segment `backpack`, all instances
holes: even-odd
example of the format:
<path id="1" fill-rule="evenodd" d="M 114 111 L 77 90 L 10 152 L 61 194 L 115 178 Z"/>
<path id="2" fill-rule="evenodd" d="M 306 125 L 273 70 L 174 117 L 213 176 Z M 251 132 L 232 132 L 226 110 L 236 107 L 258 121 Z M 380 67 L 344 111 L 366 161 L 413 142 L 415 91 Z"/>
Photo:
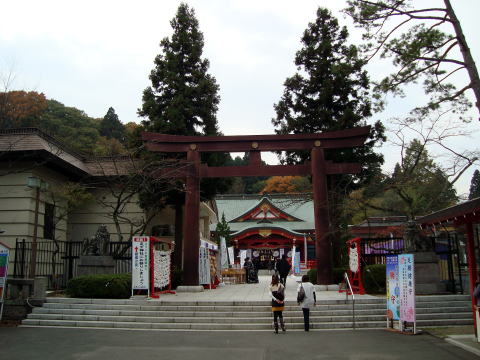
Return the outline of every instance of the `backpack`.
<path id="1" fill-rule="evenodd" d="M 302 284 L 301 285 L 297 295 L 297 303 L 302 303 L 305 298 L 305 291 Z"/>

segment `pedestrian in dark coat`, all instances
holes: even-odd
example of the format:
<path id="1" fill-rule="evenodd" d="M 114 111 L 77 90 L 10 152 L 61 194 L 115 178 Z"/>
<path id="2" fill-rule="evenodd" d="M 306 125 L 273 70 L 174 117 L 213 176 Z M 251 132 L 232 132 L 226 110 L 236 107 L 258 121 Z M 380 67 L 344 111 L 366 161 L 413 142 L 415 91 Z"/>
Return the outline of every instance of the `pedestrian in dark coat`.
<path id="1" fill-rule="evenodd" d="M 282 256 L 281 260 L 277 263 L 277 268 L 279 275 L 281 284 L 282 283 L 285 287 L 286 283 L 286 279 L 290 271 L 291 267 L 289 263 L 286 258 L 286 255 L 282 255 Z"/>

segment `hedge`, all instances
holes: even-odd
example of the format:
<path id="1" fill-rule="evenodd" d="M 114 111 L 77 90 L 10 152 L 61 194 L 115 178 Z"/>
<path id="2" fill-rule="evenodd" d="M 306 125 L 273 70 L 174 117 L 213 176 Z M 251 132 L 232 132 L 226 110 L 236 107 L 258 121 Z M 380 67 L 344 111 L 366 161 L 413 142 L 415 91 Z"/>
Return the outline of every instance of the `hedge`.
<path id="1" fill-rule="evenodd" d="M 374 265 L 367 265 L 363 270 L 362 275 L 362 279 L 365 290 L 367 293 L 382 294 L 386 294 L 386 264 L 376 264 Z"/>
<path id="2" fill-rule="evenodd" d="M 66 290 L 66 294 L 72 297 L 83 298 L 101 298 L 120 299 L 129 298 L 131 295 L 131 274 L 99 274 L 97 275 L 89 275 L 76 277 L 68 281 Z"/>

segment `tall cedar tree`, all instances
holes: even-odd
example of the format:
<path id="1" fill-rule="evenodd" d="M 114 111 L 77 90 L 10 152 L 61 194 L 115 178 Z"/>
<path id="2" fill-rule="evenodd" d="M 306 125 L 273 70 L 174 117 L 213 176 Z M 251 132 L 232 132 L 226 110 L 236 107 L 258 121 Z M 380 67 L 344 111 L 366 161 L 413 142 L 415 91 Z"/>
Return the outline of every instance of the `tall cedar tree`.
<path id="1" fill-rule="evenodd" d="M 126 133 L 125 129 L 123 125 L 120 121 L 117 114 L 116 114 L 114 108 L 110 107 L 100 123 L 100 134 L 110 139 L 112 138 L 116 139 L 121 142 L 125 142 L 126 137 Z"/>
<path id="2" fill-rule="evenodd" d="M 468 199 L 471 200 L 476 198 L 480 198 L 480 172 L 477 168 L 474 173 L 471 180 L 470 190 Z"/>
<path id="3" fill-rule="evenodd" d="M 183 3 L 179 6 L 176 16 L 169 22 L 174 30 L 170 40 L 167 36 L 160 43 L 161 53 L 157 55 L 154 61 L 155 67 L 150 74 L 151 85 L 144 90 L 142 108 L 137 112 L 145 119 L 142 123 L 148 131 L 166 134 L 194 136 L 195 135 L 205 135 L 209 136 L 220 135 L 217 123 L 216 114 L 220 98 L 218 94 L 219 88 L 214 77 L 207 73 L 209 66 L 209 61 L 202 58 L 204 42 L 203 34 L 199 30 L 199 24 L 194 11 L 187 4 Z M 182 214 L 183 195 L 176 191 L 172 191 L 167 202 L 175 205 L 175 239 L 180 257 L 175 257 L 174 262 L 177 267 L 181 264 Z M 201 181 L 202 198 L 212 198 L 216 191 L 224 191 L 229 187 L 228 182 L 215 179 L 209 179 Z M 201 160 L 211 165 L 222 165 L 229 157 L 223 154 L 204 154 Z"/>
<path id="4" fill-rule="evenodd" d="M 369 89 L 369 79 L 367 73 L 363 68 L 365 63 L 359 56 L 356 45 L 347 45 L 348 32 L 345 26 L 340 28 L 337 21 L 327 9 L 318 8 L 316 21 L 309 24 L 301 39 L 303 46 L 296 54 L 295 61 L 298 71 L 295 75 L 286 79 L 284 84 L 285 88 L 282 98 L 274 107 L 277 116 L 272 120 L 276 134 L 288 134 L 311 133 L 347 129 L 366 125 L 365 118 L 372 116 Z M 337 229 L 341 210 L 339 206 L 345 194 L 352 189 L 352 185 L 366 182 L 380 171 L 380 166 L 383 162 L 383 156 L 374 152 L 374 146 L 385 140 L 383 125 L 377 121 L 374 125 L 364 147 L 355 149 L 338 150 L 325 153 L 328 160 L 347 162 L 359 162 L 362 166 L 362 172 L 355 177 L 349 176 L 335 176 L 329 178 L 330 213 L 333 229 Z M 310 154 L 305 152 L 288 152 L 281 160 L 286 163 L 299 163 L 309 158 Z"/>
<path id="5" fill-rule="evenodd" d="M 189 8 L 187 4 L 183 3 L 179 6 L 176 16 L 170 23 L 174 31 L 171 39 L 165 38 L 159 43 L 163 53 L 158 54 L 155 59 L 155 67 L 151 72 L 149 77 L 153 85 L 144 89 L 142 106 L 138 114 L 146 118 L 143 122 L 147 130 L 165 134 L 184 135 L 218 135 L 216 115 L 220 98 L 218 94 L 219 87 L 214 77 L 208 74 L 209 60 L 201 58 L 204 44 L 203 34 L 199 30 L 199 26 L 194 10 Z"/>

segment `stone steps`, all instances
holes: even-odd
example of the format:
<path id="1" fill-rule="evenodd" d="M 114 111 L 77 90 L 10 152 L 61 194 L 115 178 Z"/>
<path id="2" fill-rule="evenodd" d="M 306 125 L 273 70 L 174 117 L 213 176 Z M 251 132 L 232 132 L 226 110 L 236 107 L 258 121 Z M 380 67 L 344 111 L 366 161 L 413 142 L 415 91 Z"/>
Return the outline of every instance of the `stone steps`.
<path id="1" fill-rule="evenodd" d="M 89 299 L 49 298 L 42 308 L 37 308 L 22 322 L 23 326 L 80 327 L 137 329 L 178 330 L 271 330 L 273 320 L 269 301 L 188 301 L 178 302 L 172 301 L 139 299 L 127 300 Z M 417 297 L 417 327 L 469 325 L 473 323 L 470 298 L 463 295 Z M 352 329 L 352 304 L 341 300 L 319 300 L 316 307 L 311 312 L 310 318 L 314 329 Z M 355 301 L 356 328 L 384 328 L 386 323 L 385 318 L 385 298 L 372 298 Z M 298 306 L 292 305 L 285 307 L 284 316 L 287 330 L 303 330 L 303 315 Z"/>

